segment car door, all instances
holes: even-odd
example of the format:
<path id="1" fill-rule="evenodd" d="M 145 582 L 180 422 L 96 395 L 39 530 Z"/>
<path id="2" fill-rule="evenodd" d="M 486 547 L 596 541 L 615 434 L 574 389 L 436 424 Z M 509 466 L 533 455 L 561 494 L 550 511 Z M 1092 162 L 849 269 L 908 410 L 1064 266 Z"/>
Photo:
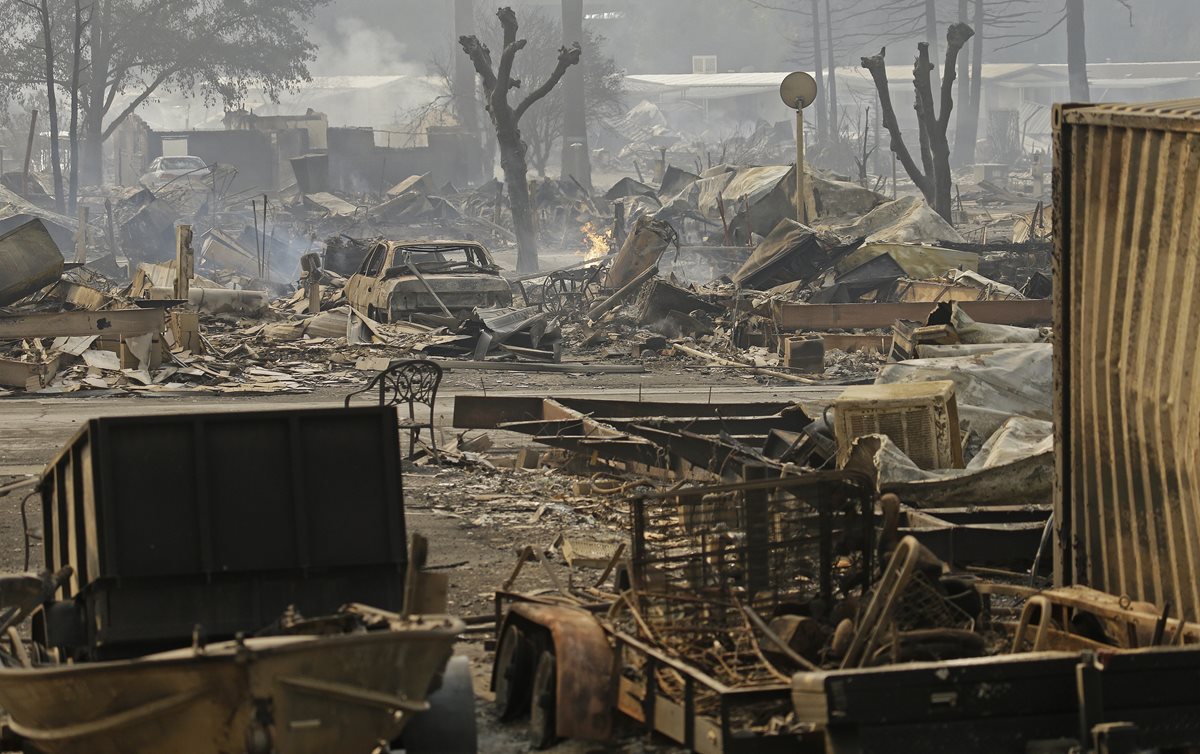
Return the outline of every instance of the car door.
<path id="1" fill-rule="evenodd" d="M 383 268 L 383 259 L 387 251 L 387 244 L 376 244 L 366 254 L 358 272 L 351 276 L 346 285 L 346 295 L 352 306 L 361 309 L 365 314 L 367 309 L 376 306 L 374 299 L 375 291 L 379 283 L 379 276 Z"/>
<path id="2" fill-rule="evenodd" d="M 390 267 L 395 251 L 386 244 L 379 244 L 379 256 L 374 261 L 374 265 L 368 277 L 369 292 L 368 294 L 371 304 L 377 312 L 377 316 L 382 317 L 384 322 L 389 320 L 391 287 L 385 283 L 385 273 Z"/>

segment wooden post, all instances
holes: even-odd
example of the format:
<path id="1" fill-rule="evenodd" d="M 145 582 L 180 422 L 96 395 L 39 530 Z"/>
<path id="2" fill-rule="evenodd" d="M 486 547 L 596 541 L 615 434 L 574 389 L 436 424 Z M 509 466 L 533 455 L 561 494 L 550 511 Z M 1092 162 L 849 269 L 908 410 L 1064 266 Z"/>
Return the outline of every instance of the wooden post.
<path id="1" fill-rule="evenodd" d="M 190 291 L 190 281 L 193 276 L 194 268 L 194 255 L 192 247 L 192 229 L 190 225 L 178 225 L 176 229 L 176 267 L 175 298 L 179 300 L 188 301 Z"/>
<path id="2" fill-rule="evenodd" d="M 106 223 L 106 233 L 109 251 L 115 257 L 118 251 L 116 241 L 112 203 L 110 199 L 106 198 L 105 201 Z"/>
<path id="3" fill-rule="evenodd" d="M 77 229 L 75 237 L 75 263 L 81 265 L 86 263 L 86 256 L 88 236 L 89 209 L 86 205 L 80 204 L 77 208 Z"/>
<path id="4" fill-rule="evenodd" d="M 320 287 L 319 280 L 316 274 L 311 272 L 307 283 L 308 295 L 308 313 L 314 315 L 321 313 L 321 306 Z"/>
<path id="5" fill-rule="evenodd" d="M 897 157 L 894 151 L 892 153 L 892 198 L 894 201 L 897 197 Z"/>
<path id="6" fill-rule="evenodd" d="M 27 181 L 29 172 L 38 115 L 38 111 L 36 109 L 31 112 L 31 122 L 28 137 L 21 184 L 21 196 L 27 199 L 28 195 Z"/>

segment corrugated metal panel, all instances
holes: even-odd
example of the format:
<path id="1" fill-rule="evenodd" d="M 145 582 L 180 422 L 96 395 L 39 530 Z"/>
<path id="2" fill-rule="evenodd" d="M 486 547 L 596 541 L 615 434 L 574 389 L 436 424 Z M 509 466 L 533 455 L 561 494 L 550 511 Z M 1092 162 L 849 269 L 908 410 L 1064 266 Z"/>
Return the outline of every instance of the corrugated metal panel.
<path id="1" fill-rule="evenodd" d="M 1060 228 L 1056 258 L 1056 408 L 1059 469 L 1056 514 L 1060 525 L 1055 577 L 1162 605 L 1170 601 L 1174 614 L 1200 620 L 1200 351 L 1195 342 L 1200 320 L 1200 100 L 1134 105 L 1060 106 L 1055 110 L 1056 188 L 1055 227 Z"/>

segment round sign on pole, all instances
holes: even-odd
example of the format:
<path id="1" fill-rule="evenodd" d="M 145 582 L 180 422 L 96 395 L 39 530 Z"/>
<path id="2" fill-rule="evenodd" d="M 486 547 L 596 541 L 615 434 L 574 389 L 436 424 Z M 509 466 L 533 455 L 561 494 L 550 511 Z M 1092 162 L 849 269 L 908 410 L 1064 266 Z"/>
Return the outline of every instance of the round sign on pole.
<path id="1" fill-rule="evenodd" d="M 798 110 L 803 109 L 812 104 L 816 99 L 818 90 L 817 83 L 811 75 L 801 70 L 787 75 L 780 85 L 780 96 L 786 106 Z"/>

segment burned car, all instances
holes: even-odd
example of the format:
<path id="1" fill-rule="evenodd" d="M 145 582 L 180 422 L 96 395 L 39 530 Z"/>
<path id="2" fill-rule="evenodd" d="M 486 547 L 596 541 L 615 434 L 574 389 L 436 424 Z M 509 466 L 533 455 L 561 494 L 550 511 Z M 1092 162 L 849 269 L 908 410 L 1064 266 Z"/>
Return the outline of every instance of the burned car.
<path id="1" fill-rule="evenodd" d="M 512 306 L 512 291 L 489 252 L 480 244 L 468 241 L 422 241 L 418 242 L 380 241 L 368 251 L 358 272 L 349 278 L 345 292 L 351 304 L 375 320 L 384 322 L 402 319 L 416 313 L 457 315 L 475 309 Z"/>

